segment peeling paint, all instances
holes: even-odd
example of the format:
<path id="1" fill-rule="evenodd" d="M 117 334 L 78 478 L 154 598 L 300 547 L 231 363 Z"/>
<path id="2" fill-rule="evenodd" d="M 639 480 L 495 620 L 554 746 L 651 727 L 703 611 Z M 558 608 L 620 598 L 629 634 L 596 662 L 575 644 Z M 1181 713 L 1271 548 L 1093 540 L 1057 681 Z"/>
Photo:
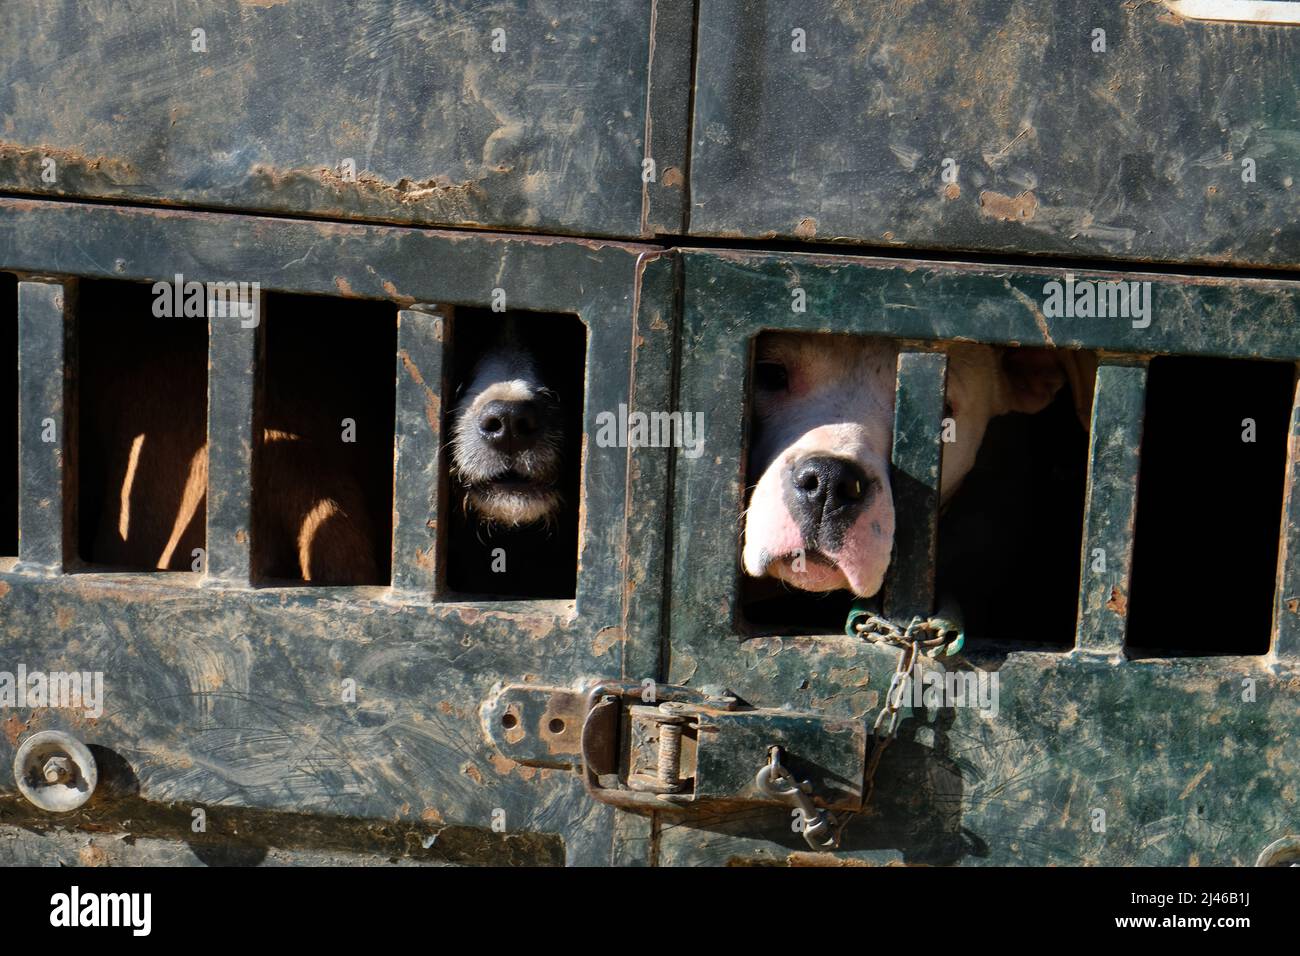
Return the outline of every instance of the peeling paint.
<path id="1" fill-rule="evenodd" d="M 1013 197 L 992 191 L 982 191 L 979 196 L 979 206 L 982 214 L 1001 221 L 1009 221 L 1028 222 L 1033 220 L 1038 209 L 1038 198 L 1031 192 L 1023 192 Z"/>

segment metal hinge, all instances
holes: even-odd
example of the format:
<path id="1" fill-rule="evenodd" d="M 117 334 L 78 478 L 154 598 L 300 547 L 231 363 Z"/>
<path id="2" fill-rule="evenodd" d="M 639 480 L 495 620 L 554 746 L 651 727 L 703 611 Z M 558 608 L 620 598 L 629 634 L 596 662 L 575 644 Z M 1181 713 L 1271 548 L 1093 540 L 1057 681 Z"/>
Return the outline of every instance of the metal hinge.
<path id="1" fill-rule="evenodd" d="M 514 684 L 495 691 L 480 711 L 487 736 L 503 755 L 525 765 L 572 768 L 582 775 L 587 792 L 596 800 L 628 809 L 685 811 L 751 804 L 795 805 L 808 815 L 812 808 L 853 812 L 862 807 L 868 731 L 864 723 L 781 709 L 755 708 L 724 692 L 713 695 L 678 685 L 608 681 L 580 690 Z M 779 766 L 787 783 L 776 787 L 770 779 L 772 766 Z M 798 795 L 792 791 L 790 781 L 797 781 Z"/>

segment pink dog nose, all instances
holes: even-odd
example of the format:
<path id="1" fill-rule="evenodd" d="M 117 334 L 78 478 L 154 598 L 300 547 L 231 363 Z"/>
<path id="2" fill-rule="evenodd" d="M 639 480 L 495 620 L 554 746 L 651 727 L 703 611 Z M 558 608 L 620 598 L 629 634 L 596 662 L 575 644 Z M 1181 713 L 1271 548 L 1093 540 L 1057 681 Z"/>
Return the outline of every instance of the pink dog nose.
<path id="1" fill-rule="evenodd" d="M 819 455 L 803 458 L 794 464 L 787 476 L 787 501 L 791 515 L 799 525 L 807 544 L 835 550 L 846 532 L 875 495 L 881 483 L 871 478 L 854 462 L 838 457 Z"/>

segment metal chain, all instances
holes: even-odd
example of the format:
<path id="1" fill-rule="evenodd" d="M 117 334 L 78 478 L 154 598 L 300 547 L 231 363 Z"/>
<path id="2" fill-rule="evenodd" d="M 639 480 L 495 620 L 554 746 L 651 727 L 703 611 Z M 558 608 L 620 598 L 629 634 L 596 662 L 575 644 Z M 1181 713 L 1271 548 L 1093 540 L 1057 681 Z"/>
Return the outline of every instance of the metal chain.
<path id="1" fill-rule="evenodd" d="M 896 668 L 884 701 L 873 725 L 871 747 L 864 776 L 863 807 L 869 803 L 874 789 L 874 777 L 885 749 L 896 738 L 907 687 L 907 676 L 913 668 L 925 642 L 921 640 L 913 640 L 905 646 L 897 661 Z"/>
<path id="2" fill-rule="evenodd" d="M 948 656 L 957 653 L 965 643 L 961 625 L 942 615 L 928 618 L 913 617 L 905 628 L 882 616 L 871 611 L 860 611 L 854 610 L 849 619 L 850 633 L 874 643 L 885 643 L 904 648 L 918 642 L 926 651 L 928 656 L 935 656 L 940 649 Z"/>
<path id="3" fill-rule="evenodd" d="M 874 778 L 885 749 L 897 737 L 908 686 L 907 679 L 920 656 L 952 655 L 961 650 L 964 640 L 961 624 L 942 614 L 926 619 L 915 617 L 904 628 L 871 610 L 855 604 L 848 621 L 848 632 L 875 643 L 886 643 L 901 648 L 894 674 L 872 728 L 870 751 L 865 768 L 862 809 L 869 804 L 874 788 Z M 800 812 L 804 840 L 815 850 L 836 849 L 840 844 L 842 835 L 855 813 L 834 814 L 814 806 L 811 783 L 798 781 L 781 762 L 781 748 L 773 745 L 769 750 L 769 760 L 757 773 L 756 782 L 760 790 L 789 799 Z"/>
<path id="4" fill-rule="evenodd" d="M 789 798 L 799 808 L 803 822 L 802 832 L 810 847 L 817 850 L 834 849 L 839 846 L 844 831 L 855 814 L 845 813 L 839 817 L 826 810 L 816 808 L 812 800 L 810 783 L 798 781 L 780 761 L 781 748 L 774 746 L 769 749 L 769 761 L 759 772 L 756 779 L 759 788 L 769 793 Z M 901 633 L 905 643 L 884 701 L 873 725 L 870 751 L 864 774 L 863 809 L 869 803 L 874 787 L 874 777 L 884 751 L 897 735 L 907 690 L 907 678 L 927 642 L 910 638 L 913 628 Z"/>
<path id="5" fill-rule="evenodd" d="M 885 643 L 902 648 L 894 674 L 873 726 L 871 748 L 865 775 L 863 807 L 869 802 L 874 788 L 874 777 L 884 751 L 897 735 L 907 683 L 907 676 L 915 667 L 919 656 L 923 653 L 928 657 L 950 656 L 959 652 L 964 644 L 964 632 L 959 616 L 945 608 L 930 618 L 913 617 L 905 628 L 879 614 L 866 602 L 855 602 L 850 611 L 846 629 L 850 635 L 856 635 L 874 643 Z"/>

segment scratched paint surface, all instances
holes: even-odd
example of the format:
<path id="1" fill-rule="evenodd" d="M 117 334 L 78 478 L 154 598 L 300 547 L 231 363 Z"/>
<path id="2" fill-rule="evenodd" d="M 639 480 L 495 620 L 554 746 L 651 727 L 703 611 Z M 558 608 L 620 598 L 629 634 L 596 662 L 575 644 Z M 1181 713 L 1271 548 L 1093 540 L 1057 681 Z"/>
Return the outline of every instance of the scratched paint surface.
<path id="1" fill-rule="evenodd" d="M 1038 653 L 979 655 L 967 661 L 999 674 L 999 709 L 995 718 L 961 706 L 908 711 L 879 769 L 872 804 L 847 827 L 842 852 L 821 857 L 872 864 L 985 865 L 1251 865 L 1264 846 L 1296 829 L 1300 745 L 1294 733 L 1300 702 L 1300 674 L 1278 677 L 1259 664 L 1198 660 L 1123 663 Z M 824 711 L 845 716 L 871 714 L 893 671 L 895 651 L 863 647 L 837 684 L 836 671 L 791 642 L 778 654 L 755 653 L 747 662 L 746 677 L 769 689 L 768 704 L 786 695 L 798 707 L 811 695 Z M 807 844 L 791 830 L 788 810 L 762 808 L 736 814 L 662 823 L 659 864 L 806 862 Z M 1241 701 L 1246 678 L 1255 681 L 1256 702 Z M 796 689 L 803 678 L 817 689 L 801 695 Z"/>
<path id="2" fill-rule="evenodd" d="M 146 835 L 176 834 L 193 806 L 237 826 L 211 833 L 261 831 L 259 859 L 344 848 L 425 862 L 551 862 L 601 864 L 643 856 L 609 809 L 586 798 L 577 775 L 516 764 L 491 748 L 479 708 L 497 683 L 583 684 L 626 674 L 653 676 L 659 647 L 668 450 L 587 446 L 584 453 L 584 522 L 575 601 L 442 602 L 437 593 L 365 588 L 254 589 L 235 580 L 201 582 L 200 575 L 60 573 L 58 516 L 28 530 L 48 537 L 49 565 L 0 560 L 0 670 L 103 672 L 107 701 L 99 717 L 64 708 L 7 707 L 0 719 L 0 767 L 9 768 L 20 741 L 40 729 L 65 729 L 96 748 L 106 790 L 73 825 Z M 599 361 L 589 362 L 586 423 L 606 409 L 667 407 L 672 354 L 674 262 L 649 247 L 274 219 L 0 199 L 0 270 L 29 271 L 40 261 L 48 274 L 138 280 L 161 276 L 259 275 L 265 288 L 389 299 L 402 303 L 488 303 L 493 286 L 504 286 L 516 308 L 571 312 L 583 319 Z M 419 457 L 437 454 L 420 369 L 402 366 L 410 382 L 398 391 L 414 403 L 404 436 Z M 51 355 L 61 336 L 58 309 L 43 311 L 45 336 L 24 340 L 32 351 Z M 429 500 L 425 471 L 399 471 L 398 501 Z M 0 833 L 0 847 L 62 859 L 59 840 L 17 844 Z M 212 489 L 246 490 L 247 472 L 222 467 L 210 475 Z M 22 393 L 61 420 L 57 375 L 41 376 L 55 385 L 51 399 L 38 387 Z M 233 392 L 242 374 L 236 365 L 214 367 L 212 388 Z M 12 777 L 0 784 L 0 821 L 27 819 L 5 800 L 14 796 Z M 57 482 L 73 480 L 61 467 L 41 472 L 48 498 L 59 501 Z M 221 535 L 222 547 L 247 549 L 247 535 Z M 344 700 L 343 680 L 356 681 L 356 702 Z M 431 550 L 438 531 L 420 522 Z"/>
<path id="3" fill-rule="evenodd" d="M 1294 267 L 1300 247 L 1300 29 L 1183 21 L 1159 3 L 1115 3 L 1108 0 L 898 0 L 886 3 L 816 0 L 793 5 L 765 0 L 718 0 L 700 5 L 691 177 L 692 235 L 863 242 L 919 248 L 969 249 Z M 1093 51 L 1097 29 L 1105 30 L 1105 52 Z M 1255 180 L 1245 183 L 1243 161 L 1252 160 Z M 801 29 L 807 52 L 794 52 Z M 957 176 L 943 179 L 945 160 Z"/>
<path id="4" fill-rule="evenodd" d="M 498 681 L 574 686 L 596 678 L 655 674 L 693 686 L 723 684 L 753 703 L 863 720 L 873 714 L 894 665 L 893 653 L 842 636 L 775 638 L 737 630 L 733 610 L 748 338 L 763 328 L 881 332 L 914 339 L 961 337 L 1151 353 L 1300 356 L 1296 292 L 1285 282 L 1152 275 L 1155 322 L 1142 330 L 1125 321 L 1048 319 L 1035 304 L 1051 271 L 809 256 L 687 252 L 679 406 L 706 414 L 709 454 L 676 460 L 670 601 L 662 590 L 670 466 L 666 454 L 588 448 L 586 546 L 577 602 L 460 606 L 369 591 L 208 589 L 188 577 L 69 575 L 36 568 L 0 572 L 0 669 L 18 662 L 54 669 L 104 669 L 110 705 L 99 719 L 64 711 L 10 711 L 0 726 L 0 768 L 28 732 L 60 726 L 89 741 L 105 759 L 107 802 L 75 818 L 74 826 L 139 837 L 136 843 L 85 839 L 43 825 L 8 792 L 0 796 L 0 856 L 15 862 L 336 862 L 349 852 L 416 862 L 724 863 L 807 862 L 784 809 L 657 817 L 653 840 L 645 820 L 592 803 L 573 773 L 518 765 L 490 748 L 478 708 Z M 1295 829 L 1300 674 L 1292 657 L 1134 662 L 993 648 L 971 649 L 964 663 L 999 673 L 998 717 L 960 707 L 910 714 L 881 768 L 872 805 L 849 828 L 841 860 L 866 863 L 1249 863 L 1266 842 Z M 53 203 L 0 200 L 0 268 L 36 273 L 145 279 L 174 273 L 261 278 L 264 288 L 418 302 L 478 302 L 503 276 L 521 306 L 580 314 L 593 338 L 587 419 L 633 394 L 644 407 L 665 407 L 674 370 L 673 259 L 647 247 Z M 199 805 L 215 820 L 210 841 L 185 837 L 186 818 Z M 788 290 L 797 283 L 808 291 L 809 313 L 791 315 Z M 264 833 L 246 846 L 220 840 L 233 828 Z M 358 679 L 358 705 L 338 699 L 339 680 Z M 506 835 L 491 832 L 494 811 L 505 811 Z M 1244 679 L 1254 680 L 1255 702 L 1243 702 Z"/>
<path id="5" fill-rule="evenodd" d="M 1300 663 L 1292 652 L 1277 656 L 1129 660 L 1115 654 L 1045 653 L 988 640 L 968 647 L 949 669 L 997 673 L 997 716 L 969 707 L 907 708 L 897 741 L 882 760 L 871 805 L 849 828 L 839 860 L 870 864 L 1249 864 L 1269 842 L 1294 831 L 1300 800 L 1295 774 L 1300 765 Z M 1004 343 L 1073 345 L 1124 353 L 1182 352 L 1300 358 L 1299 298 L 1291 282 L 1152 275 L 1153 322 L 1140 330 L 1127 319 L 1070 319 L 1042 315 L 1042 285 L 1059 271 L 790 254 L 686 251 L 678 404 L 703 412 L 710 425 L 710 455 L 675 461 L 668 678 L 691 687 L 725 686 L 752 704 L 873 722 L 892 677 L 899 652 L 840 634 L 775 636 L 747 623 L 737 600 L 740 570 L 736 529 L 742 510 L 745 397 L 751 338 L 768 329 L 870 334 L 921 340 L 962 338 Z M 735 814 L 661 819 L 657 850 L 662 865 L 809 863 L 786 810 L 756 809 Z M 805 289 L 807 312 L 790 312 L 790 289 Z M 1107 276 L 1080 271 L 1079 279 Z"/>
<path id="6" fill-rule="evenodd" d="M 260 3 L 208 0 L 186 5 L 95 2 L 67 5 L 17 1 L 6 4 L 0 52 L 0 188 L 19 192 L 137 200 L 390 221 L 632 236 L 641 234 L 652 3 L 647 0 L 583 0 L 558 2 L 374 0 L 350 3 L 345 14 L 325 16 L 312 0 Z M 682 149 L 681 134 L 665 132 L 658 145 L 665 154 Z M 680 197 L 683 185 L 680 181 L 658 187 Z M 196 29 L 203 30 L 204 52 L 194 51 Z M 690 38 L 663 46 L 661 60 Z M 682 164 L 662 154 L 665 171 Z M 54 182 L 41 178 L 52 161 Z"/>
<path id="7" fill-rule="evenodd" d="M 581 619 L 516 606 L 512 615 L 491 609 L 404 607 L 343 595 L 217 593 L 151 581 L 35 581 L 21 575 L 4 575 L 0 605 L 0 658 L 11 673 L 20 662 L 31 670 L 103 672 L 106 708 L 98 719 L 70 709 L 7 708 L 0 745 L 0 765 L 11 767 L 15 748 L 30 732 L 63 728 L 94 747 L 107 784 L 96 800 L 100 821 L 129 830 L 132 818 L 159 824 L 191 806 L 203 807 L 221 833 L 223 815 L 256 808 L 329 820 L 368 819 L 402 825 L 420 837 L 433 836 L 445 824 L 491 831 L 495 812 L 509 832 L 554 836 L 571 862 L 604 860 L 609 851 L 609 810 L 584 798 L 576 776 L 519 766 L 491 752 L 479 725 L 478 705 L 496 682 L 528 675 L 556 681 L 618 665 L 595 660 Z M 289 838 L 272 816 L 261 839 L 282 847 Z M 340 688 L 347 677 L 357 682 L 356 703 L 345 702 Z"/>

